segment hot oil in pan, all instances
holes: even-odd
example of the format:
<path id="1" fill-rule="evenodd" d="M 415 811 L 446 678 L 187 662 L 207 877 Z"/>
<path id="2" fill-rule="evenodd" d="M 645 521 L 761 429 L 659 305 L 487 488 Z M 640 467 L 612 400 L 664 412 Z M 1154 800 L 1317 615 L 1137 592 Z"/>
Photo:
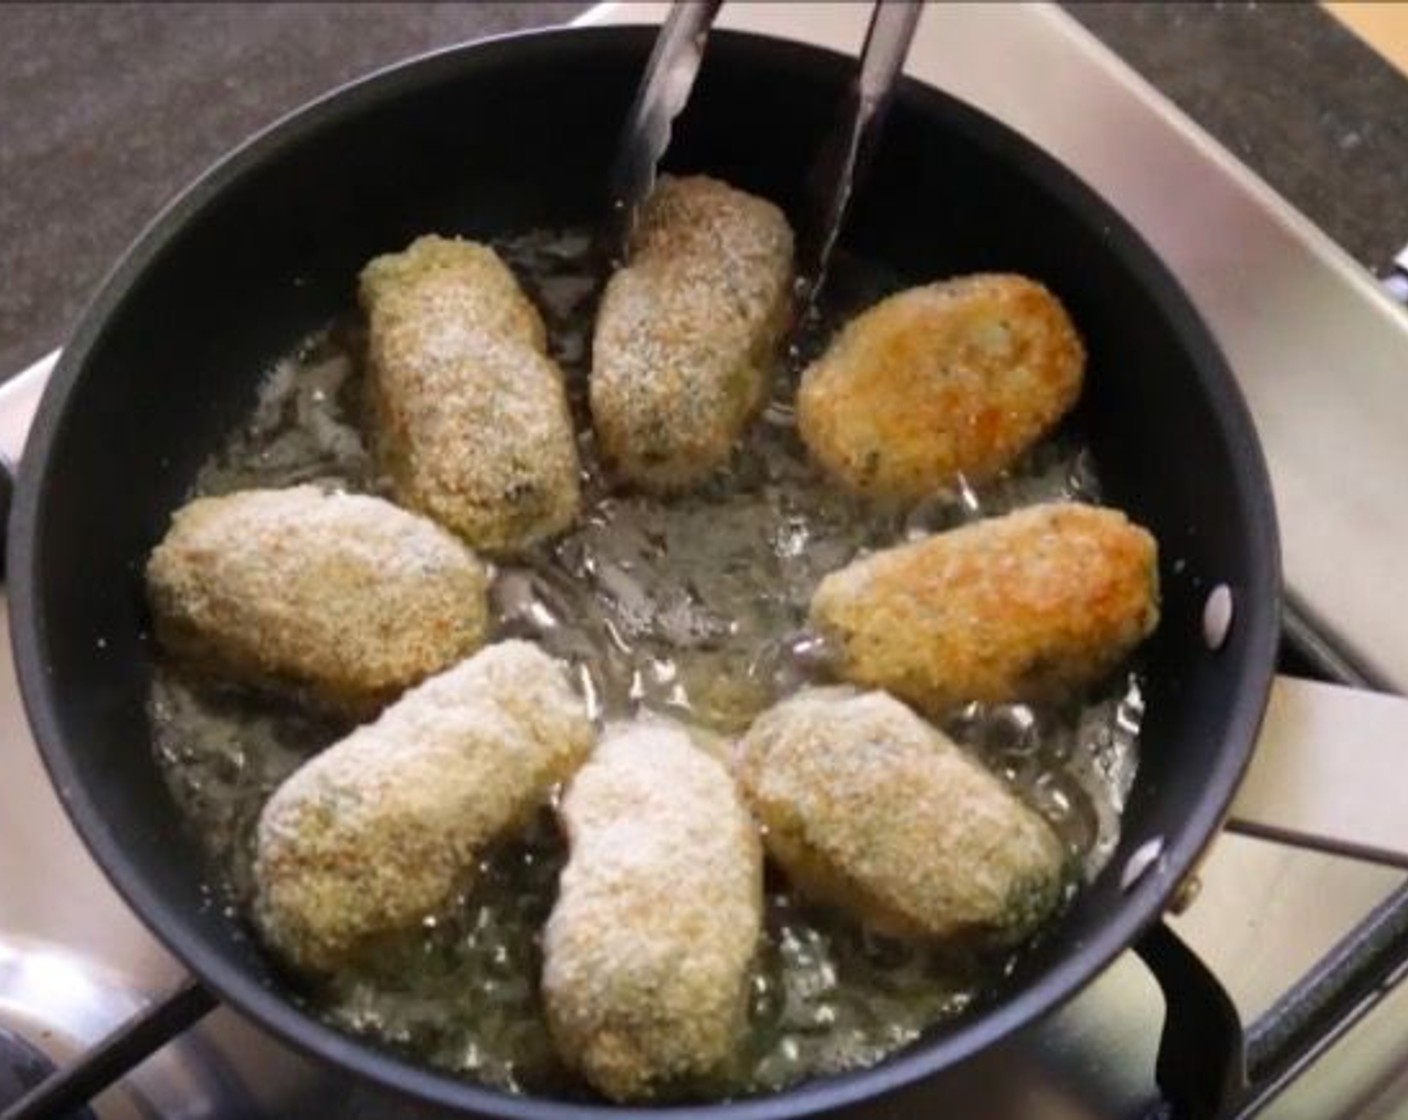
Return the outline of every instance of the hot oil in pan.
<path id="1" fill-rule="evenodd" d="M 739 731 L 763 708 L 824 671 L 825 653 L 803 631 L 807 601 L 820 578 L 865 550 L 1041 500 L 1100 497 L 1093 462 L 1073 432 L 1053 438 L 1012 474 L 978 490 L 964 487 L 904 517 L 869 511 L 825 485 L 806 463 L 788 403 L 798 363 L 843 320 L 897 285 L 883 270 L 842 256 L 834 266 L 829 298 L 802 349 L 779 369 L 777 392 L 734 471 L 696 494 L 667 503 L 611 493 L 594 469 L 584 479 L 585 513 L 576 531 L 499 570 L 493 593 L 498 636 L 528 636 L 572 664 L 597 716 L 613 719 L 643 708 L 673 714 L 722 737 Z M 551 908 L 564 851 L 546 812 L 528 837 L 485 860 L 476 886 L 454 911 L 380 947 L 369 963 L 304 995 L 330 1023 L 479 1081 L 522 1091 L 579 1092 L 552 1056 L 538 1000 L 539 932 Z M 770 879 L 767 928 L 753 985 L 746 1051 L 728 1084 L 692 1087 L 702 1093 L 733 1095 L 772 1089 L 815 1075 L 870 1065 L 981 999 L 1012 963 L 946 957 L 868 938 L 838 916 L 806 910 Z M 250 898 L 253 831 L 264 800 L 301 759 L 336 740 L 348 729 L 245 692 L 193 684 L 162 668 L 150 698 L 158 756 L 172 790 L 209 852 L 236 914 Z M 1142 706 L 1137 674 L 1132 671 L 1083 703 L 1062 708 L 971 705 L 945 728 L 1002 774 L 1049 820 L 1092 875 L 1114 850 L 1123 804 L 1135 772 Z M 334 325 L 272 371 L 252 416 L 197 477 L 198 494 L 312 481 L 373 492 L 381 490 L 358 429 L 358 338 L 351 322 Z M 581 232 L 536 232 L 498 246 L 546 315 L 556 357 L 568 374 L 585 464 L 596 462 L 584 403 L 591 325 L 599 285 Z"/>

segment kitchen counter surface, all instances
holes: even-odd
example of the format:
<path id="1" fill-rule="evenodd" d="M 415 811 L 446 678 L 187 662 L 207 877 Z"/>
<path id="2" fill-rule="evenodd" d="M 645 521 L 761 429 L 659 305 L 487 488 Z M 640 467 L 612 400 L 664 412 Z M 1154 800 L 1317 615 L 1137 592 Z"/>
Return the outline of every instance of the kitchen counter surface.
<path id="1" fill-rule="evenodd" d="M 170 197 L 230 147 L 308 99 L 350 78 L 418 52 L 492 33 L 569 19 L 586 4 L 537 2 L 521 4 L 141 4 L 119 5 L 11 4 L 0 8 L 0 375 L 10 375 L 60 344 L 87 297 L 122 250 Z M 1371 270 L 1382 270 L 1408 237 L 1408 80 L 1324 12 L 1312 6 L 1272 4 L 1077 4 L 1070 7 L 1077 17 Z"/>
<path id="2" fill-rule="evenodd" d="M 1066 6 L 1072 14 L 1370 270 L 1380 274 L 1408 242 L 1408 79 L 1316 5 L 1272 3 L 1079 3 Z"/>

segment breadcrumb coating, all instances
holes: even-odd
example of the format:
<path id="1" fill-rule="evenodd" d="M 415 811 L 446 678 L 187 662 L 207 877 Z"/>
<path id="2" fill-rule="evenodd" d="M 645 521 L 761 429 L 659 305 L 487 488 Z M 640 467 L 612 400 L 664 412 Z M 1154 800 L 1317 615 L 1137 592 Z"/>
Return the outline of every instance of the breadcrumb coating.
<path id="1" fill-rule="evenodd" d="M 368 318 L 369 398 L 376 453 L 399 502 L 433 517 L 477 548 L 493 553 L 512 553 L 565 530 L 576 518 L 580 505 L 579 460 L 561 371 L 546 354 L 544 323 L 493 249 L 473 242 L 426 235 L 402 252 L 373 259 L 361 273 L 360 300 Z"/>
<path id="2" fill-rule="evenodd" d="M 246 683 L 305 696 L 330 709 L 351 714 L 371 713 L 423 678 L 463 658 L 484 643 L 488 625 L 488 570 L 462 542 L 433 522 L 373 496 L 323 492 L 311 485 L 279 490 L 255 490 L 196 500 L 175 512 L 169 532 L 149 557 L 146 578 L 157 640 L 171 653 L 206 670 Z"/>
<path id="3" fill-rule="evenodd" d="M 994 776 L 906 706 L 885 693 L 832 687 L 804 690 L 762 714 L 738 746 L 737 770 L 744 793 L 763 827 L 768 850 L 805 894 L 843 907 L 875 931 L 897 937 L 990 945 L 1013 945 L 1026 938 L 1055 907 L 1060 898 L 1066 856 L 1053 830 Z"/>
<path id="4" fill-rule="evenodd" d="M 528 642 L 511 641 L 494 645 L 414 689 L 380 716 L 301 766 L 276 791 L 261 813 L 257 835 L 255 915 L 266 942 L 290 964 L 313 973 L 334 969 L 378 935 L 411 927 L 441 910 L 472 883 L 476 863 L 490 844 L 523 825 L 585 758 L 595 737 L 583 703 L 570 686 L 563 666 Z"/>
<path id="5" fill-rule="evenodd" d="M 673 1079 L 715 1071 L 730 1058 L 744 1025 L 746 985 L 761 927 L 762 857 L 756 829 L 725 766 L 696 747 L 682 727 L 646 720 L 609 732 L 569 787 L 560 809 L 572 851 L 544 937 L 543 991 L 550 1030 L 562 1056 L 604 1094 L 619 1101 L 647 1098 Z"/>
<path id="6" fill-rule="evenodd" d="M 784 216 L 775 205 L 707 177 L 663 178 L 642 208 L 627 264 L 612 277 L 603 296 L 594 336 L 589 399 L 601 453 L 619 477 L 651 491 L 672 491 L 690 486 L 726 464 L 738 439 L 763 402 L 774 353 L 786 324 L 793 277 L 793 236 Z"/>

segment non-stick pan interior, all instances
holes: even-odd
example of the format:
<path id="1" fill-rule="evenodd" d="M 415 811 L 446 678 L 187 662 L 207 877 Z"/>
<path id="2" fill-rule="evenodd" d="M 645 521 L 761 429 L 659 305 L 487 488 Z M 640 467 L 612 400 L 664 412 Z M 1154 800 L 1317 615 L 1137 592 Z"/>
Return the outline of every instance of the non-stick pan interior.
<path id="1" fill-rule="evenodd" d="M 286 1004 L 259 948 L 202 893 L 203 869 L 156 771 L 143 705 L 151 652 L 144 628 L 142 565 L 203 460 L 252 402 L 257 380 L 273 359 L 352 302 L 355 274 L 366 259 L 428 231 L 484 236 L 531 226 L 592 220 L 604 214 L 605 169 L 650 43 L 649 31 L 609 29 L 539 34 L 451 51 L 372 78 L 281 124 L 215 170 L 157 222 L 106 285 L 66 350 L 26 453 L 10 548 L 14 631 L 26 701 L 58 789 L 93 852 L 146 920 L 229 1000 L 327 1057 L 357 1057 L 375 1076 L 412 1091 L 511 1115 L 508 1100 L 417 1071 L 336 1036 Z M 1274 529 L 1265 474 L 1244 409 L 1209 339 L 1168 276 L 1119 219 L 1049 159 L 984 117 L 936 93 L 910 85 L 900 96 L 844 243 L 918 281 L 976 269 L 1021 271 L 1042 279 L 1068 304 L 1091 356 L 1083 414 L 1111 500 L 1154 529 L 1161 542 L 1165 621 L 1149 649 L 1143 758 L 1119 854 L 1017 977 L 1004 1001 L 881 1071 L 810 1088 L 786 1103 L 787 1112 L 852 1098 L 954 1061 L 1045 1009 L 1094 974 L 1155 915 L 1218 821 L 1247 755 L 1269 683 L 1278 585 Z M 720 32 L 712 41 L 695 97 L 676 130 L 671 166 L 710 172 L 795 209 L 803 173 L 834 108 L 851 60 L 808 48 Z M 1207 592 L 1225 581 L 1238 605 L 1230 638 L 1218 653 L 1205 648 L 1200 617 Z M 1129 893 L 1119 883 L 1129 854 L 1157 838 L 1163 854 Z"/>

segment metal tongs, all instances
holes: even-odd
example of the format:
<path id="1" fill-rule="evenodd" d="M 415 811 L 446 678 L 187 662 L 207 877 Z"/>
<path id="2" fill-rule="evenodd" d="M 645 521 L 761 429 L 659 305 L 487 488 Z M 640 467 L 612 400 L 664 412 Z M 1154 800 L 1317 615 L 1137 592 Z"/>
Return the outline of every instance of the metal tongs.
<path id="1" fill-rule="evenodd" d="M 856 73 L 843 97 L 836 119 L 807 175 L 804 207 L 798 228 L 798 321 L 806 315 L 825 279 L 827 267 L 848 207 L 876 141 L 897 80 L 905 61 L 923 6 L 918 0 L 876 0 Z M 708 34 L 723 0 L 676 0 L 658 35 L 624 129 L 610 177 L 613 209 L 612 248 L 617 259 L 623 259 L 638 209 L 655 186 L 657 165 L 670 143 L 673 122 L 686 105 L 701 63 Z"/>

